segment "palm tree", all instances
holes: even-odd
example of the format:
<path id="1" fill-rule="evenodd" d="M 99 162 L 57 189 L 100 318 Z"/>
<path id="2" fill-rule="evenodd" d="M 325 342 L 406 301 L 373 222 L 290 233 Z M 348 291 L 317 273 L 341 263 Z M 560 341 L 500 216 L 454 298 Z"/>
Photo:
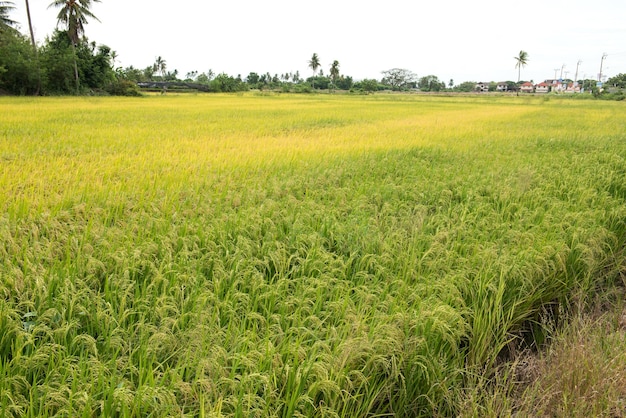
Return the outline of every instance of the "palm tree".
<path id="1" fill-rule="evenodd" d="M 334 60 L 331 66 L 330 70 L 330 74 L 332 82 L 334 88 L 336 80 L 339 76 L 340 73 L 339 68 L 339 62 L 336 60 Z"/>
<path id="2" fill-rule="evenodd" d="M 0 31 L 11 28 L 16 25 L 16 22 L 9 18 L 9 12 L 15 8 L 13 2 L 7 1 L 0 1 Z"/>
<path id="3" fill-rule="evenodd" d="M 163 79 L 164 79 L 167 66 L 167 64 L 165 60 L 160 56 L 158 56 L 155 62 L 154 66 L 155 72 L 161 73 L 160 74 Z"/>
<path id="4" fill-rule="evenodd" d="M 84 34 L 84 25 L 88 23 L 88 18 L 100 21 L 91 11 L 92 2 L 100 2 L 100 0 L 53 0 L 49 7 L 60 9 L 57 18 L 57 26 L 61 24 L 65 25 L 74 51 L 74 66 L 77 92 L 79 89 L 79 79 L 76 56 L 76 47 L 80 40 L 80 36 Z"/>
<path id="5" fill-rule="evenodd" d="M 517 61 L 516 62 L 515 68 L 519 69 L 518 70 L 518 83 L 520 82 L 521 76 L 521 68 L 527 65 L 529 57 L 527 52 L 520 50 L 519 55 L 513 58 Z"/>
<path id="6" fill-rule="evenodd" d="M 321 66 L 318 55 L 314 53 L 311 59 L 308 64 L 309 64 L 309 69 L 310 67 L 313 71 L 312 87 L 314 88 L 314 80 L 317 69 Z"/>

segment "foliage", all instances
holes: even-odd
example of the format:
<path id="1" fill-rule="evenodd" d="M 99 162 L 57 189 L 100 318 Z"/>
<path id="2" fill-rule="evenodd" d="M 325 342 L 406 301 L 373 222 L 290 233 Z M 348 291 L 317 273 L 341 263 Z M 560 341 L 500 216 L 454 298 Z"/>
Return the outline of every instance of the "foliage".
<path id="1" fill-rule="evenodd" d="M 314 76 L 316 77 L 311 77 L 307 78 L 306 82 L 310 84 L 316 88 L 320 90 L 328 90 L 331 85 L 331 79 L 327 77 L 323 76 Z"/>
<path id="2" fill-rule="evenodd" d="M 440 91 L 445 90 L 445 82 L 439 80 L 436 76 L 432 75 L 428 75 L 419 79 L 418 87 L 421 91 L 428 92 L 436 92 Z"/>
<path id="3" fill-rule="evenodd" d="M 57 20 L 58 24 L 62 24 L 65 28 L 67 34 L 74 45 L 78 44 L 82 35 L 84 35 L 84 25 L 88 24 L 88 19 L 93 19 L 98 20 L 91 10 L 92 2 L 100 2 L 100 0 L 53 0 L 49 7 L 59 9 Z"/>
<path id="4" fill-rule="evenodd" d="M 42 48 L 40 56 L 40 60 L 44 77 L 44 91 L 48 94 L 68 94 L 75 93 L 74 85 L 75 77 L 74 62 L 82 83 L 81 87 L 86 91 L 102 90 L 115 80 L 115 74 L 111 67 L 111 49 L 104 45 L 98 46 L 84 38 L 75 47 L 71 44 L 70 39 L 64 31 L 55 31 L 52 36 Z"/>
<path id="5" fill-rule="evenodd" d="M 626 74 L 622 73 L 608 79 L 606 83 L 607 86 L 611 86 L 626 89 Z"/>
<path id="6" fill-rule="evenodd" d="M 417 75 L 410 71 L 410 70 L 398 68 L 394 68 L 382 72 L 383 76 L 381 83 L 390 87 L 393 91 L 405 90 L 416 87 L 416 83 Z"/>
<path id="7" fill-rule="evenodd" d="M 454 88 L 455 91 L 462 92 L 472 92 L 475 90 L 477 82 L 473 81 L 467 81 L 461 83 Z"/>
<path id="8" fill-rule="evenodd" d="M 356 88 L 369 93 L 377 91 L 381 89 L 381 87 L 379 83 L 376 79 L 364 79 L 354 84 Z M 383 86 L 382 86 L 383 89 L 385 87 Z"/>
<path id="9" fill-rule="evenodd" d="M 514 57 L 514 58 L 516 62 L 515 68 L 518 69 L 518 83 L 519 83 L 521 75 L 521 69 L 527 65 L 529 59 L 529 55 L 526 51 L 520 50 L 518 56 Z"/>
<path id="10" fill-rule="evenodd" d="M 334 60 L 332 64 L 329 72 L 330 74 L 331 83 L 331 87 L 334 88 L 336 87 L 336 82 L 340 76 L 339 63 L 337 60 Z"/>
<path id="11" fill-rule="evenodd" d="M 313 72 L 313 80 L 314 82 L 315 75 L 317 71 L 317 70 L 321 65 L 319 58 L 319 56 L 315 53 L 314 53 L 308 63 L 309 68 L 311 68 Z M 315 88 L 315 84 L 312 84 L 312 87 Z"/>
<path id="12" fill-rule="evenodd" d="M 37 91 L 37 70 L 32 47 L 27 39 L 21 35 L 16 31 L 0 31 L 0 91 L 7 93 L 19 95 L 25 95 L 32 94 Z"/>
<path id="13" fill-rule="evenodd" d="M 349 90 L 353 87 L 354 83 L 353 79 L 351 76 L 341 75 L 341 76 L 337 78 L 334 82 L 336 87 L 337 88 L 341 90 Z"/>
<path id="14" fill-rule="evenodd" d="M 248 89 L 248 87 L 241 79 L 230 76 L 224 73 L 220 73 L 211 81 L 209 85 L 211 91 L 216 92 L 231 92 L 244 91 Z"/>
<path id="15" fill-rule="evenodd" d="M 16 22 L 12 20 L 9 16 L 10 11 L 15 9 L 14 3 L 10 1 L 0 1 L 0 33 L 14 30 Z"/>
<path id="16" fill-rule="evenodd" d="M 115 80 L 106 85 L 105 90 L 108 94 L 116 96 L 140 96 L 141 94 L 140 90 L 136 83 L 130 80 L 122 78 L 116 78 Z"/>

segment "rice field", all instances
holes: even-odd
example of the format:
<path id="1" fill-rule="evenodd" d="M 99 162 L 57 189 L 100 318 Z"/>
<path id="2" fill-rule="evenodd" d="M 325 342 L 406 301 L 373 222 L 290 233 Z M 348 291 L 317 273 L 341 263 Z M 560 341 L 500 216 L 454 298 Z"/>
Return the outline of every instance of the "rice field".
<path id="1" fill-rule="evenodd" d="M 0 98 L 0 415 L 20 417 L 169 417 L 273 417 L 458 416 L 465 394 L 479 376 L 488 376 L 518 343 L 539 344 L 543 337 L 541 317 L 566 313 L 571 302 L 622 281 L 626 235 L 626 109 L 621 102 L 581 101 L 565 98 L 288 95 L 241 94 L 126 98 Z"/>

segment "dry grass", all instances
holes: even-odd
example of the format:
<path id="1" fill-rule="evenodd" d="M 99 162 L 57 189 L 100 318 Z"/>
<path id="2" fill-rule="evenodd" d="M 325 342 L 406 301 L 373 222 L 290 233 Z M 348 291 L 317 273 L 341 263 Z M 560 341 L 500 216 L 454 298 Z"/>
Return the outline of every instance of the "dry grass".
<path id="1" fill-rule="evenodd" d="M 488 378 L 477 377 L 466 391 L 466 397 L 463 403 L 461 417 L 491 416 L 504 417 L 563 417 L 581 418 L 596 417 L 619 418 L 626 417 L 626 291 L 621 285 L 617 288 L 605 289 L 608 293 L 598 294 L 590 305 L 580 306 L 560 325 L 543 323 L 544 331 L 548 336 L 547 342 L 537 349 L 527 349 L 517 353 L 511 360 L 500 365 L 496 374 Z M 621 280 L 626 283 L 626 269 L 622 269 Z"/>

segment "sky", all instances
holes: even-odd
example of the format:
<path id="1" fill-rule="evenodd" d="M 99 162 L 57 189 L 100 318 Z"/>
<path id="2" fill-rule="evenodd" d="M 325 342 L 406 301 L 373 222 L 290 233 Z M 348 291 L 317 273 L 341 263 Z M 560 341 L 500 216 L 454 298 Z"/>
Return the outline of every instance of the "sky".
<path id="1" fill-rule="evenodd" d="M 466 81 L 518 81 L 514 58 L 522 50 L 528 53 L 528 65 L 521 70 L 521 79 L 537 82 L 554 78 L 574 78 L 578 67 L 578 78 L 598 79 L 601 64 L 603 76 L 610 77 L 626 71 L 626 0 L 527 0 L 523 2 L 507 0 L 439 0 L 435 1 L 401 0 L 370 1 L 322 0 L 310 1 L 264 0 L 199 1 L 176 2 L 161 0 L 102 0 L 92 4 L 92 11 L 101 21 L 92 20 L 84 27 L 88 40 L 111 47 L 118 54 L 115 66 L 143 68 L 153 64 L 159 55 L 166 61 L 168 71 L 178 70 L 180 78 L 192 71 L 222 73 L 246 77 L 250 72 L 280 74 L 299 71 L 304 79 L 312 74 L 307 61 L 317 52 L 326 75 L 333 60 L 339 61 L 341 73 L 358 80 L 366 78 L 381 79 L 383 70 L 405 68 L 420 76 L 434 75 L 447 84 L 452 80 L 456 84 Z M 29 0 L 36 39 L 41 43 L 55 29 L 57 10 L 47 7 L 53 0 Z M 26 34 L 28 29 L 24 0 L 13 0 L 16 6 L 10 17 L 21 24 L 20 30 Z"/>

